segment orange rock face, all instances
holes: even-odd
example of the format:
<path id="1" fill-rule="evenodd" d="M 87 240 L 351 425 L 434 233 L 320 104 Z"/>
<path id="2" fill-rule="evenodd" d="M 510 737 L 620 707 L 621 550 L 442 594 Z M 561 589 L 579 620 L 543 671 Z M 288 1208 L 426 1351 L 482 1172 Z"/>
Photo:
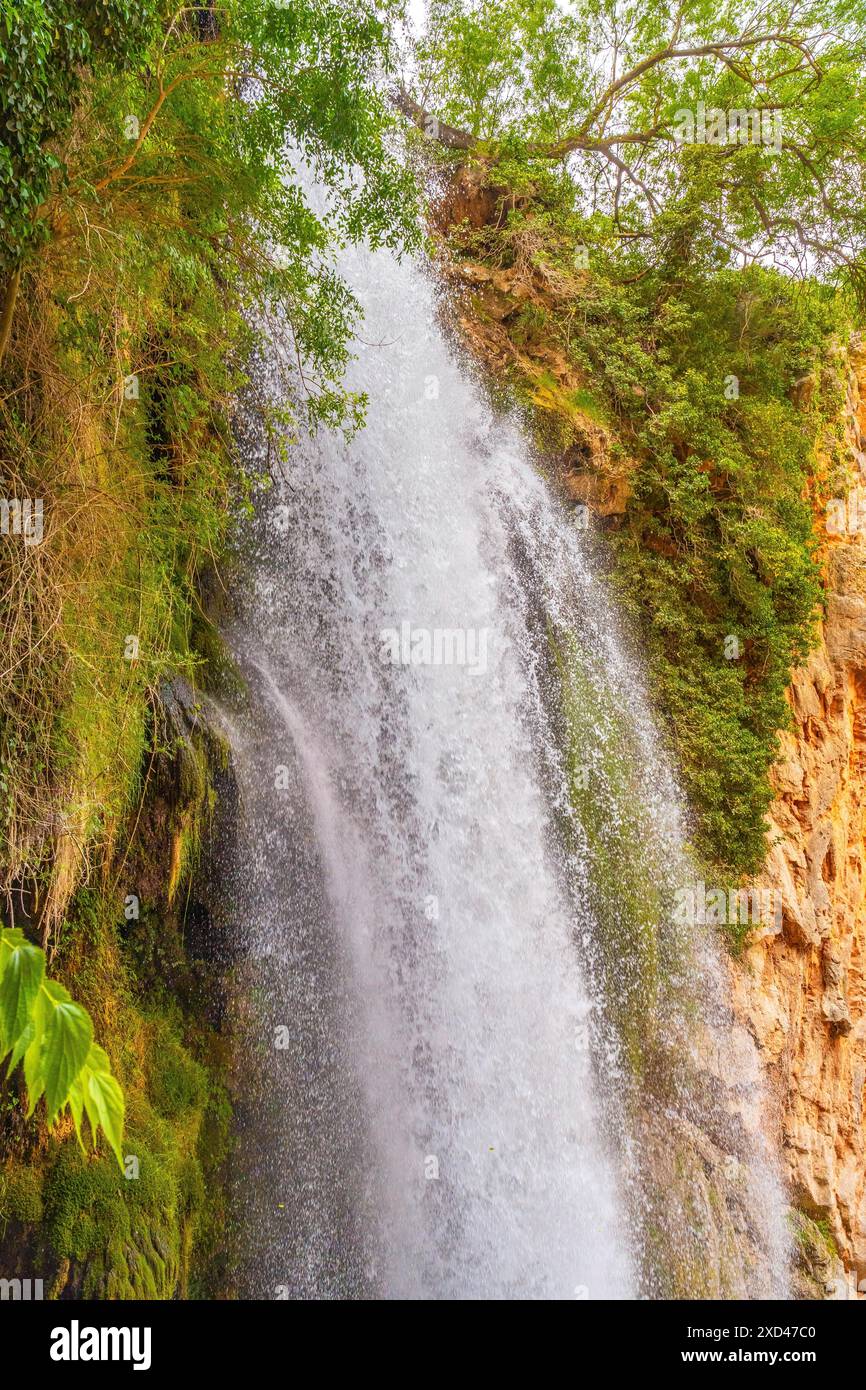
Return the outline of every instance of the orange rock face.
<path id="1" fill-rule="evenodd" d="M 864 1080 L 866 1076 L 866 748 L 866 537 L 855 508 L 849 512 L 856 524 L 833 528 L 826 538 L 825 567 L 829 600 L 819 648 L 793 677 L 789 692 L 794 728 L 783 734 L 773 780 L 777 793 L 772 809 L 766 882 L 782 892 L 782 925 L 753 939 L 740 962 L 731 966 L 737 1009 L 760 1045 L 766 1066 L 782 1154 L 794 1202 L 829 1229 L 846 1269 L 852 1291 L 866 1279 L 866 1138 L 864 1134 Z M 853 356 L 849 374 L 846 441 L 854 472 L 866 480 L 866 360 Z"/>

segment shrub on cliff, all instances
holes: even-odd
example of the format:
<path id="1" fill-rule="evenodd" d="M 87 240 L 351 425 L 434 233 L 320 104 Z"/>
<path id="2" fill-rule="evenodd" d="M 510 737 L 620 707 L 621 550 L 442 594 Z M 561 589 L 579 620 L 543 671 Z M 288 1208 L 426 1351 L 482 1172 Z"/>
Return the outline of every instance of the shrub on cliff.
<path id="1" fill-rule="evenodd" d="M 822 597 L 811 509 L 818 439 L 831 432 L 842 401 L 832 358 L 866 288 L 866 59 L 861 8 L 814 2 L 772 15 L 746 4 L 650 4 L 616 13 L 599 0 L 560 7 L 554 0 L 436 0 L 418 48 L 418 81 L 394 97 L 446 165 L 460 161 L 488 191 L 483 218 L 452 228 L 452 250 L 504 273 L 521 292 L 492 315 L 517 348 L 514 377 L 530 399 L 575 420 L 605 425 L 630 483 L 626 515 L 613 540 L 619 589 L 645 640 L 653 686 L 672 733 L 705 856 L 737 872 L 753 872 L 764 858 L 770 769 L 788 712 L 785 695 L 791 667 L 805 657 Z M 568 391 L 549 379 L 552 347 L 569 369 Z M 807 376 L 814 387 L 806 401 L 798 389 Z"/>

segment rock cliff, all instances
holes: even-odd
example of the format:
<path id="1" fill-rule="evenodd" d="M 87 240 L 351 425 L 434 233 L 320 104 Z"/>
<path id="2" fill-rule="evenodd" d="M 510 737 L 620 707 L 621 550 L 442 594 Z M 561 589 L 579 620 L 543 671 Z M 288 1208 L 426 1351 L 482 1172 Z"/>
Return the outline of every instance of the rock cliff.
<path id="1" fill-rule="evenodd" d="M 828 601 L 819 644 L 804 667 L 794 672 L 789 693 L 793 727 L 782 734 L 780 755 L 772 775 L 777 794 L 771 810 L 767 879 L 782 895 L 782 920 L 755 935 L 731 970 L 736 1001 L 765 1058 L 781 1149 L 794 1203 L 818 1222 L 844 1263 L 849 1287 L 866 1290 L 866 1144 L 864 1140 L 864 1079 L 866 1075 L 866 720 L 866 542 L 856 488 L 820 516 Z M 856 347 L 849 356 L 845 439 L 854 474 L 866 479 L 866 353 Z"/>
<path id="2" fill-rule="evenodd" d="M 847 374 L 843 450 L 852 485 L 845 496 L 816 504 L 816 528 L 821 540 L 827 603 L 817 643 L 806 665 L 793 673 L 788 695 L 793 720 L 780 737 L 780 751 L 772 776 L 776 796 L 771 808 L 765 871 L 759 886 L 774 888 L 782 901 L 781 918 L 757 929 L 729 965 L 734 1012 L 756 1041 L 764 1064 L 770 1121 L 794 1209 L 792 1222 L 799 1258 L 794 1293 L 811 1297 L 866 1297 L 866 1142 L 864 1138 L 864 1081 L 866 1077 L 866 651 L 866 347 L 855 343 L 830 369 Z M 460 338 L 494 379 L 518 380 L 541 416 L 565 422 L 555 446 L 561 462 L 560 481 L 568 496 L 616 524 L 629 505 L 629 459 L 611 448 L 608 430 L 570 404 L 580 376 L 555 344 L 517 340 L 512 325 L 524 299 L 550 309 L 562 288 L 534 261 L 502 271 L 445 251 L 442 268 L 456 291 Z M 501 191 L 487 185 L 484 169 L 463 168 L 451 179 L 436 209 L 435 229 L 444 236 L 457 225 L 471 232 L 498 221 Z"/>

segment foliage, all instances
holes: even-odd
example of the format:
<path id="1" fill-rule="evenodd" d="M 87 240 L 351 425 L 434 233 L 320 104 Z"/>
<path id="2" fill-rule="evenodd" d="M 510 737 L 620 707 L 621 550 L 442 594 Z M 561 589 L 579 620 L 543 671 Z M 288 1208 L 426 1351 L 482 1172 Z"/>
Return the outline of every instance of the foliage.
<path id="1" fill-rule="evenodd" d="M 246 506 L 246 482 L 235 447 L 233 408 L 274 318 L 287 328 L 292 350 L 283 363 L 285 398 L 262 471 L 288 468 L 276 441 L 296 419 L 353 430 L 365 405 L 341 386 L 358 306 L 332 267 L 333 249 L 352 237 L 395 247 L 419 242 L 414 182 L 398 155 L 395 117 L 381 81 L 391 66 L 391 28 L 398 6 L 341 0 L 228 0 L 191 5 L 125 0 L 0 0 L 0 105 L 12 115 L 0 137 L 0 274 L 7 282 L 0 327 L 0 455 L 7 496 L 44 502 L 44 538 L 30 547 L 6 536 L 0 549 L 0 874 L 88 1009 L 126 1099 L 125 1148 L 141 1158 L 141 1184 L 125 1180 L 106 1160 L 79 1161 L 73 1142 L 23 1126 L 15 1091 L 0 1120 L 25 1155 L 44 1167 L 45 1233 L 56 1258 L 86 1266 L 67 1275 L 86 1296 L 171 1296 L 188 1288 L 191 1250 L 200 1241 L 205 1265 L 222 1258 L 226 1224 L 219 1174 L 228 1146 L 229 1101 L 218 1080 L 221 1040 L 204 1026 L 196 988 L 164 962 L 186 959 L 165 903 L 187 873 L 211 789 L 199 779 L 175 799 L 143 853 L 141 835 L 178 741 L 165 716 L 169 681 L 201 675 L 202 577 L 216 566 L 234 510 Z M 44 1080 L 52 1108 L 68 1085 L 73 1117 L 111 1126 L 104 1055 L 91 1043 L 79 1073 L 59 1064 Z M 116 936 L 132 861 L 150 885 L 151 910 L 137 946 Z M 39 1008 L 61 1010 L 64 1057 L 83 1053 L 86 1014 L 46 981 Z M 138 999 L 158 959 L 160 1005 Z M 324 201 L 306 198 L 304 165 L 311 167 Z"/>
<path id="2" fill-rule="evenodd" d="M 636 0 L 578 0 L 567 6 L 541 0 L 433 0 L 428 28 L 419 42 L 416 85 L 430 111 L 464 131 L 450 131 L 448 143 L 496 163 L 505 155 L 536 169 L 543 163 L 568 164 L 585 212 L 607 216 L 623 241 L 664 239 L 670 220 L 699 211 L 715 252 L 773 264 L 776 258 L 803 274 L 840 271 L 866 295 L 866 103 L 866 37 L 862 5 L 840 0 L 807 0 L 795 7 L 744 0 L 683 0 L 675 6 Z M 411 98 L 402 105 L 422 124 L 426 111 L 410 108 Z M 751 113 L 748 123 L 731 113 Z"/>
<path id="3" fill-rule="evenodd" d="M 161 1154 L 152 1153 L 138 1143 L 139 1177 L 129 1182 L 117 1167 L 104 1162 L 86 1163 L 71 1145 L 61 1150 L 44 1184 L 45 1228 L 50 1247 L 59 1258 L 76 1263 L 85 1270 L 82 1293 L 86 1297 L 168 1299 L 176 1288 L 180 1265 L 180 1232 L 177 1217 L 178 1190 L 174 1175 Z"/>
<path id="4" fill-rule="evenodd" d="M 457 253 L 486 261 L 520 280 L 519 310 L 498 319 L 519 351 L 517 376 L 530 399 L 567 422 L 559 448 L 585 436 L 588 422 L 604 430 L 619 474 L 629 474 L 626 518 L 614 536 L 616 583 L 644 638 L 655 694 L 668 717 L 705 857 L 738 873 L 755 871 L 764 857 L 770 768 L 789 713 L 785 695 L 791 667 L 809 651 L 822 594 L 810 506 L 820 485 L 815 439 L 832 455 L 843 389 L 831 362 L 866 286 L 866 124 L 863 99 L 866 51 L 862 10 L 824 0 L 758 8 L 746 0 L 686 0 L 674 7 L 589 0 L 562 7 L 553 0 L 433 0 L 428 27 L 417 42 L 417 103 L 404 88 L 397 102 L 419 125 L 435 112 L 448 155 L 478 165 L 498 204 L 486 227 L 453 229 Z M 552 343 L 569 363 L 569 391 L 544 376 Z M 764 125 L 739 119 L 751 110 Z"/>
<path id="5" fill-rule="evenodd" d="M 0 630 L 6 655 L 0 675 L 0 844 L 5 882 L 35 881 L 44 893 L 46 929 L 59 928 L 67 895 L 94 864 L 146 786 L 149 714 L 172 675 L 194 676 L 200 662 L 192 647 L 202 570 L 215 562 L 234 507 L 246 505 L 232 437 L 232 410 L 258 339 L 275 316 L 288 323 L 292 350 L 279 425 L 302 414 L 309 425 L 357 426 L 365 404 L 340 385 L 357 305 L 330 265 L 331 249 L 345 238 L 368 236 L 373 244 L 417 241 L 413 181 L 390 146 L 395 120 L 377 77 L 390 63 L 390 7 L 312 0 L 287 7 L 274 0 L 227 0 L 223 5 L 153 9 L 154 23 L 132 25 L 127 49 L 96 63 L 111 35 L 91 31 L 70 118 L 44 146 L 57 168 L 47 193 L 40 191 L 34 232 L 16 245 L 24 273 L 0 384 L 0 452 L 9 495 L 43 499 L 47 532 L 40 546 L 3 545 L 0 555 Z M 330 196 L 314 209 L 301 190 L 300 167 L 310 163 Z M 35 65 L 31 100 L 39 100 L 49 69 Z M 275 430 L 267 469 L 286 468 Z"/>
<path id="6" fill-rule="evenodd" d="M 833 365 L 834 343 L 843 338 L 850 306 L 838 292 L 754 265 L 736 270 L 714 261 L 707 229 L 672 218 L 659 253 L 625 248 L 608 219 L 582 216 L 572 184 L 552 171 L 533 182 L 523 174 L 501 197 L 502 218 L 474 233 L 465 227 L 453 230 L 454 250 L 523 277 L 518 310 L 503 319 L 526 373 L 516 379 L 532 400 L 555 404 L 567 425 L 554 447 L 571 448 L 593 423 L 605 429 L 615 470 L 628 476 L 630 493 L 624 520 L 611 534 L 618 591 L 642 636 L 656 698 L 667 716 L 691 804 L 697 810 L 697 845 L 704 858 L 737 873 L 754 872 L 765 855 L 765 814 L 772 795 L 768 774 L 789 715 L 785 694 L 792 665 L 802 660 L 812 644 L 822 592 L 810 503 L 816 489 L 816 438 L 826 443 L 843 404 L 844 385 Z M 532 364 L 545 363 L 555 343 L 581 387 L 558 394 Z M 574 245 L 591 246 L 589 270 L 575 268 Z M 543 322 L 533 325 L 525 305 L 543 305 Z"/>
<path id="7" fill-rule="evenodd" d="M 93 1040 L 93 1024 L 87 1012 L 73 1000 L 63 985 L 46 978 L 44 953 L 25 938 L 19 929 L 0 930 L 0 1062 L 9 1056 L 7 1074 L 22 1063 L 28 1096 L 28 1116 L 44 1094 L 48 1125 L 54 1125 L 68 1107 L 82 1148 L 82 1119 L 86 1114 L 94 1144 L 101 1127 L 121 1166 L 124 1100 L 105 1053 Z"/>
<path id="8" fill-rule="evenodd" d="M 804 659 L 811 645 L 821 590 L 807 490 L 822 407 L 837 405 L 831 382 L 814 393 L 811 412 L 804 416 L 790 398 L 796 380 L 821 370 L 821 350 L 835 325 L 833 311 L 819 296 L 797 295 L 790 282 L 756 267 L 738 274 L 726 272 L 707 280 L 683 270 L 674 289 L 646 278 L 639 294 L 600 293 L 590 309 L 578 359 L 615 407 L 638 460 L 625 524 L 615 539 L 619 587 L 645 632 L 656 693 L 674 728 L 691 800 L 702 818 L 702 847 L 712 858 L 746 872 L 760 866 L 765 852 L 765 813 L 772 795 L 767 773 L 777 751 L 776 733 L 790 718 L 785 696 L 792 666 Z M 736 398 L 725 393 L 733 378 L 739 384 Z"/>
<path id="9" fill-rule="evenodd" d="M 41 1222 L 44 1213 L 42 1197 L 43 1175 L 37 1168 L 11 1163 L 0 1174 L 0 1239 L 5 1233 L 6 1224 L 11 1220 L 24 1224 Z"/>
<path id="10" fill-rule="evenodd" d="M 0 0 L 0 109 L 5 114 L 0 133 L 0 273 L 19 261 L 24 251 L 47 230 L 37 214 L 61 166 L 49 143 L 68 129 L 85 71 L 99 72 L 135 65 L 153 34 L 156 5 L 134 0 L 17 0 Z"/>
<path id="11" fill-rule="evenodd" d="M 9 1232 L 17 1250 L 38 1249 L 48 1297 L 211 1297 L 228 1289 L 225 1166 L 231 1144 L 231 1109 L 224 1079 L 229 1046 L 207 1020 L 220 985 L 203 964 L 187 957 L 178 915 L 143 901 L 140 920 L 116 926 L 123 918 L 123 896 L 87 888 L 78 893 L 69 908 L 63 975 L 87 1001 L 95 1029 L 110 1052 L 112 1067 L 126 1098 L 122 1169 L 110 1155 L 83 1154 L 70 1134 L 71 1124 L 56 1125 L 48 1135 L 37 1136 L 15 1107 L 14 1077 L 6 1116 L 0 1116 L 4 1161 L 0 1169 L 0 1256 L 6 1223 L 13 1219 L 29 1229 Z M 158 884 L 160 867 L 147 846 L 151 833 L 165 835 L 165 807 L 160 808 L 147 828 L 147 843 L 134 846 L 128 874 L 137 883 L 148 873 Z"/>

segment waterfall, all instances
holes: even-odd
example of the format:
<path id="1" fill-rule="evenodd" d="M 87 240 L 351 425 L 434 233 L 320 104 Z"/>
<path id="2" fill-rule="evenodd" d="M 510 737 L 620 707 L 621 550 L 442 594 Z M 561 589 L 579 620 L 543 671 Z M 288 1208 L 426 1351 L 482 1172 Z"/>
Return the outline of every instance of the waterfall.
<path id="1" fill-rule="evenodd" d="M 782 1199 L 762 1140 L 760 1079 L 754 1049 L 727 1009 L 724 965 L 712 942 L 672 924 L 673 886 L 689 874 L 677 787 L 660 751 L 638 672 L 592 557 L 591 543 L 538 468 L 518 420 L 494 410 L 442 330 L 435 282 L 422 264 L 355 247 L 340 262 L 365 311 L 347 384 L 369 395 L 366 426 L 350 441 L 325 431 L 292 444 L 283 481 L 253 488 L 252 514 L 241 522 L 224 633 L 246 685 L 220 695 L 216 710 L 230 744 L 236 799 L 223 808 L 215 886 L 223 928 L 237 944 L 238 1199 L 244 1230 L 237 1287 L 258 1297 L 618 1298 L 718 1291 L 733 1296 L 785 1291 L 787 1252 Z M 251 478 L 267 471 L 263 437 L 251 407 L 243 438 Z"/>

